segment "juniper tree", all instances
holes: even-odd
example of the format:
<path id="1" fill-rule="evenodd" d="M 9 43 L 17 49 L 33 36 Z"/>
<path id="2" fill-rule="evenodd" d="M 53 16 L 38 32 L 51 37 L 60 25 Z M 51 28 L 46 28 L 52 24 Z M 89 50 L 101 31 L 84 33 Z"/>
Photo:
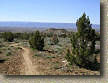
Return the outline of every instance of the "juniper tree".
<path id="1" fill-rule="evenodd" d="M 84 13 L 77 21 L 76 24 L 77 28 L 77 32 L 75 33 L 71 36 L 72 50 L 72 54 L 70 54 L 70 56 L 69 57 L 69 52 L 68 51 L 68 56 L 66 56 L 68 61 L 72 64 L 74 63 L 74 64 L 85 67 L 89 67 L 90 65 L 88 64 L 96 62 L 96 57 L 94 56 L 95 48 L 95 40 L 96 36 L 95 31 L 96 30 L 92 29 L 92 25 L 91 25 L 89 17 Z M 67 58 L 70 57 L 71 56 L 73 58 Z"/>
<path id="2" fill-rule="evenodd" d="M 36 31 L 30 39 L 29 42 L 31 47 L 38 50 L 43 50 L 44 44 L 44 39 L 41 35 L 39 31 Z"/>

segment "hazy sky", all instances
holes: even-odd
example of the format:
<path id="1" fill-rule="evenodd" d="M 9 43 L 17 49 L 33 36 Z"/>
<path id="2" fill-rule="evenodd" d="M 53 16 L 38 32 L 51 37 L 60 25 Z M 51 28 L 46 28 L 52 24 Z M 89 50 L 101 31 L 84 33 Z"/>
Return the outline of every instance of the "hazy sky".
<path id="1" fill-rule="evenodd" d="M 100 24 L 100 0 L 0 0 L 0 21 L 25 21 L 42 22 L 58 22 L 71 23 L 75 23 L 78 17 L 79 18 L 83 13 L 84 12 L 89 16 L 92 23 L 95 24 Z"/>

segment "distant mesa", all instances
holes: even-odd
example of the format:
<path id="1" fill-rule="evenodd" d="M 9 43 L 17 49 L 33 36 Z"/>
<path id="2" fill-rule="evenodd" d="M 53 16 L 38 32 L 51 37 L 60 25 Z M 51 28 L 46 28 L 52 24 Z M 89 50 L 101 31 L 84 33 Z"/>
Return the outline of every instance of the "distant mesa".
<path id="1" fill-rule="evenodd" d="M 51 33 L 60 35 L 61 34 L 65 34 L 69 32 L 65 29 L 52 28 L 48 28 L 50 29 L 46 29 L 46 30 L 42 32 L 47 33 Z"/>
<path id="2" fill-rule="evenodd" d="M 45 31 L 46 33 L 49 32 L 63 32 L 64 33 L 68 31 L 65 29 L 58 29 L 54 28 L 50 28 Z"/>

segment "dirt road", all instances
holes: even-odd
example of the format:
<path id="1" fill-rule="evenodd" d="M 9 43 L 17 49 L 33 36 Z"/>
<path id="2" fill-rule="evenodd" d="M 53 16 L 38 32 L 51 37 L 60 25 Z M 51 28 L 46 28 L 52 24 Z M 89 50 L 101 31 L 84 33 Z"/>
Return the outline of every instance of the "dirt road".
<path id="1" fill-rule="evenodd" d="M 39 71 L 38 73 L 36 66 L 34 66 L 31 59 L 32 57 L 31 58 L 31 53 L 30 48 L 28 48 L 21 46 L 18 44 L 13 44 L 10 46 L 18 47 L 22 48 L 23 52 L 22 53 L 23 58 L 24 62 L 23 60 L 24 69 L 20 68 L 22 69 L 21 72 L 21 76 L 22 74 L 27 75 L 39 75 Z"/>

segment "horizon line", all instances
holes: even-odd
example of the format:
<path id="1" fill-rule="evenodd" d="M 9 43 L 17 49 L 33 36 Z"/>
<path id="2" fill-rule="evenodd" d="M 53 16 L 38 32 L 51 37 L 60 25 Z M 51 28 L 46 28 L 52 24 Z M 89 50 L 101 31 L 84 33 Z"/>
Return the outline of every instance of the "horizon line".
<path id="1" fill-rule="evenodd" d="M 70 24 L 71 23 L 76 24 L 76 21 L 75 23 L 73 22 L 45 22 L 33 21 L 0 21 L 1 22 L 24 22 L 28 23 L 26 22 L 33 23 L 69 23 Z M 95 25 L 99 25 L 101 24 L 92 23 L 91 24 Z"/>

